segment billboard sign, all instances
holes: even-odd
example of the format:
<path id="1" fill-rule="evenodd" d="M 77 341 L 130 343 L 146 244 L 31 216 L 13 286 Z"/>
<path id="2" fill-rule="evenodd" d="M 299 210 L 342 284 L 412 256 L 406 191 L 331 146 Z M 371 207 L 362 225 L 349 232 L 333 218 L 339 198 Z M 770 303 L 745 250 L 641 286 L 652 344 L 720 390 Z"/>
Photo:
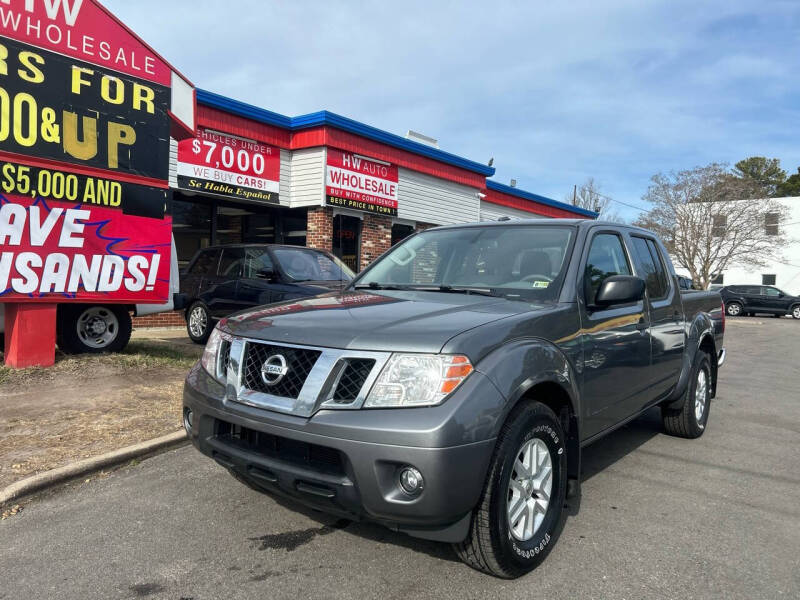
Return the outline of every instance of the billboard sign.
<path id="1" fill-rule="evenodd" d="M 0 301 L 13 302 L 49 301 L 164 302 L 169 294 L 171 219 L 167 209 L 170 135 L 185 137 L 194 131 L 194 93 L 191 85 L 95 0 L 0 0 Z"/>
<path id="2" fill-rule="evenodd" d="M 177 171 L 178 187 L 189 191 L 202 192 L 235 199 L 278 204 L 280 180 L 280 149 L 260 142 L 200 128 L 195 138 L 183 140 L 178 146 Z"/>
<path id="3" fill-rule="evenodd" d="M 392 164 L 332 148 L 328 148 L 327 153 L 326 186 L 326 201 L 328 205 L 392 216 L 396 216 L 398 208 L 398 167 Z"/>

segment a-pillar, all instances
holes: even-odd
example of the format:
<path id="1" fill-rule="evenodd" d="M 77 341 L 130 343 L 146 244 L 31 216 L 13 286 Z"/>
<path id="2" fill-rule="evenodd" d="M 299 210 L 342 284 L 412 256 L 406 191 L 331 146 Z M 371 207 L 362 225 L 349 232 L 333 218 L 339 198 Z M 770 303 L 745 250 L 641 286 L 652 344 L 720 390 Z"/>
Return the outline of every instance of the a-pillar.
<path id="1" fill-rule="evenodd" d="M 4 360 L 6 365 L 13 368 L 24 368 L 36 366 L 50 367 L 55 363 L 56 329 L 57 304 L 21 303 L 5 304 L 5 335 Z"/>

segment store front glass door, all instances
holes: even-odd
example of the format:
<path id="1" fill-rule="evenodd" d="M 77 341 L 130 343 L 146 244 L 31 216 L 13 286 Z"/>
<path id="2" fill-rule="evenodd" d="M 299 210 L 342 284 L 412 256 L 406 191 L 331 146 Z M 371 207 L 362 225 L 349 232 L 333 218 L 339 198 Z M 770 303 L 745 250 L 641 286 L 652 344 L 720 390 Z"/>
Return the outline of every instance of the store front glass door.
<path id="1" fill-rule="evenodd" d="M 361 219 L 345 215 L 335 215 L 333 223 L 333 237 L 332 244 L 333 254 L 338 257 L 351 269 L 355 272 L 359 272 L 359 255 L 361 228 Z"/>

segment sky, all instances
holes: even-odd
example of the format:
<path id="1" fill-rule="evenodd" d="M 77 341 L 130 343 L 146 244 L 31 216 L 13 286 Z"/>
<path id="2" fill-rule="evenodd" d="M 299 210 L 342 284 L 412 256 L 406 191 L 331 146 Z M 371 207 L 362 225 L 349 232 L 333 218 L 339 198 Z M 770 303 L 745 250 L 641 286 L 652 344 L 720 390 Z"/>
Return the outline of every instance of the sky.
<path id="1" fill-rule="evenodd" d="M 789 174 L 800 165 L 800 6 L 797 0 L 724 1 L 644 0 L 485 2 L 371 2 L 235 0 L 102 0 L 107 7 L 199 87 L 290 116 L 326 109 L 402 136 L 409 128 L 438 139 L 442 149 L 485 164 L 493 156 L 499 182 L 516 179 L 520 188 L 562 201 L 574 186 L 593 176 L 624 219 L 633 220 L 646 205 L 642 199 L 652 175 L 717 162 L 731 163 L 755 154 L 779 158 Z"/>

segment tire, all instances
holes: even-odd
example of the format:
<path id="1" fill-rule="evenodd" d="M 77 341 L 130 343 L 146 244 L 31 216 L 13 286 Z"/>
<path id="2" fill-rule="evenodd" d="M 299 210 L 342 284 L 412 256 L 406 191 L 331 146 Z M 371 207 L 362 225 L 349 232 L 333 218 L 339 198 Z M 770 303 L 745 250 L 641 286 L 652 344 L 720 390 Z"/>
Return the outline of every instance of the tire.
<path id="1" fill-rule="evenodd" d="M 202 302 L 196 300 L 188 309 L 186 314 L 187 328 L 187 332 L 191 340 L 196 343 L 205 345 L 213 329 L 213 325 L 210 313 L 206 305 Z"/>
<path id="2" fill-rule="evenodd" d="M 711 402 L 711 365 L 708 354 L 699 351 L 693 364 L 690 382 L 683 396 L 683 404 L 677 409 L 662 406 L 662 420 L 667 433 L 674 436 L 690 439 L 700 438 L 705 431 L 708 421 Z M 702 402 L 702 409 L 699 407 Z"/>
<path id="3" fill-rule="evenodd" d="M 59 309 L 57 327 L 57 344 L 61 351 L 67 354 L 93 354 L 118 352 L 124 349 L 130 340 L 132 329 L 131 315 L 126 307 L 111 305 L 62 305 Z"/>
<path id="4" fill-rule="evenodd" d="M 563 509 L 567 485 L 567 453 L 565 436 L 558 418 L 550 408 L 538 402 L 526 402 L 513 410 L 500 433 L 481 498 L 473 513 L 469 533 L 465 541 L 453 546 L 461 561 L 475 569 L 501 578 L 512 579 L 529 572 L 542 562 L 554 545 L 563 526 Z M 518 457 L 531 445 L 537 453 L 534 461 L 542 471 L 549 460 L 551 468 L 549 498 L 546 507 L 541 507 L 546 494 L 547 476 L 539 475 L 540 484 L 526 479 L 518 467 Z M 522 510 L 516 520 L 510 511 L 522 500 L 529 507 L 537 507 L 538 511 L 532 513 Z M 529 465 L 533 457 L 531 452 L 527 457 Z M 514 488 L 510 486 L 512 478 L 517 482 Z M 526 529 L 526 524 L 533 522 L 533 526 Z"/>
<path id="5" fill-rule="evenodd" d="M 791 316 L 795 319 L 796 319 L 800 320 L 800 304 L 796 305 L 791 308 Z"/>
<path id="6" fill-rule="evenodd" d="M 728 316 L 735 317 L 742 315 L 742 305 L 738 302 L 731 302 L 726 305 L 726 312 Z"/>

